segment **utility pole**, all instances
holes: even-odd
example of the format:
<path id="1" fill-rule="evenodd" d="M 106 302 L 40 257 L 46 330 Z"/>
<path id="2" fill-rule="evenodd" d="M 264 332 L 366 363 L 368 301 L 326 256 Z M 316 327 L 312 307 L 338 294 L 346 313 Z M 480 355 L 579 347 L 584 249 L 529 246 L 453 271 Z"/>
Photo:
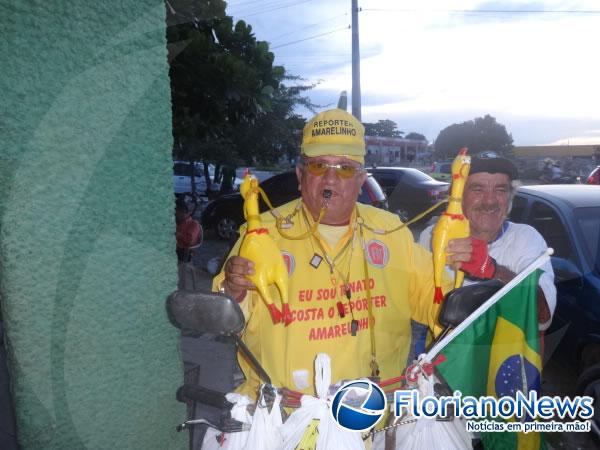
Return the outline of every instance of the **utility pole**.
<path id="1" fill-rule="evenodd" d="M 358 12 L 358 0 L 351 0 L 352 6 L 352 115 L 356 117 L 360 122 L 361 118 L 361 99 L 360 76 L 360 60 L 359 37 Z"/>

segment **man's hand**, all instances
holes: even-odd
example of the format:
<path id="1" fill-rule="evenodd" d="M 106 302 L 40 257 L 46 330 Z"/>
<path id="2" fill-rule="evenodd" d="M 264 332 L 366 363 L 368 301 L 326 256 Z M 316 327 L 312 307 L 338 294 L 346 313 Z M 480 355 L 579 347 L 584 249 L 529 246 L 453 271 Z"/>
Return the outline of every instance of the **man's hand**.
<path id="1" fill-rule="evenodd" d="M 484 278 L 481 274 L 482 261 L 489 259 L 493 268 L 490 275 L 484 279 L 495 278 L 506 284 L 516 276 L 516 274 L 504 266 L 497 264 L 495 260 L 488 255 L 486 242 L 475 238 L 470 237 L 450 240 L 447 247 L 447 264 L 456 269 L 462 270 L 471 276 L 482 279 Z M 538 322 L 542 324 L 546 323 L 551 317 L 550 310 L 542 290 L 538 285 L 537 295 Z"/>
<path id="2" fill-rule="evenodd" d="M 226 294 L 238 301 L 242 300 L 247 290 L 255 289 L 255 284 L 244 276 L 254 274 L 254 263 L 248 259 L 238 256 L 232 256 L 225 263 L 224 268 L 225 278 L 222 285 Z"/>
<path id="3" fill-rule="evenodd" d="M 477 238 L 469 237 L 450 240 L 446 249 L 448 255 L 446 260 L 448 265 L 455 269 L 460 269 L 472 277 L 480 279 L 488 279 L 493 278 L 496 271 L 496 263 L 494 259 L 489 256 L 486 242 Z"/>

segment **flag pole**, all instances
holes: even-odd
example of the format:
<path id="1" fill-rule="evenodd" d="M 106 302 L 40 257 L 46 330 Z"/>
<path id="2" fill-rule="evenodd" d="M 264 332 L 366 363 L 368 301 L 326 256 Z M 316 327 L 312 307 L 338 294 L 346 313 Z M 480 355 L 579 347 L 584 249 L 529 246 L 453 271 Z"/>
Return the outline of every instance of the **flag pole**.
<path id="1" fill-rule="evenodd" d="M 474 321 L 491 307 L 502 297 L 529 275 L 548 261 L 554 252 L 552 248 L 548 248 L 522 271 L 518 274 L 509 282 L 492 296 L 468 317 L 441 340 L 435 344 L 425 355 L 423 359 L 430 362 L 457 336 L 467 328 Z"/>

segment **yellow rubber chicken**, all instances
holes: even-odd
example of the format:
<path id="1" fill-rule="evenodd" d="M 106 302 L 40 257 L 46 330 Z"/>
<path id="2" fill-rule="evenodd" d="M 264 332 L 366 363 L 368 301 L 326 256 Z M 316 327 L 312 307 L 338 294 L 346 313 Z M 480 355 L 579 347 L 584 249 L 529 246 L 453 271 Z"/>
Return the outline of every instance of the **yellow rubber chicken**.
<path id="1" fill-rule="evenodd" d="M 300 441 L 296 446 L 294 450 L 316 450 L 319 434 L 318 427 L 320 420 L 316 419 L 312 419 L 310 423 L 306 428 L 304 433 Z"/>
<path id="2" fill-rule="evenodd" d="M 247 221 L 247 229 L 239 251 L 239 255 L 250 260 L 254 263 L 254 274 L 245 276 L 255 284 L 258 291 L 265 302 L 271 314 L 274 323 L 278 323 L 283 320 L 286 326 L 291 322 L 291 315 L 288 303 L 288 273 L 286 265 L 280 251 L 266 228 L 262 227 L 259 214 L 258 198 L 259 192 L 257 178 L 248 173 L 240 186 L 240 192 L 244 200 L 244 215 Z M 282 304 L 281 312 L 273 302 L 269 289 L 270 284 L 275 284 L 279 291 Z"/>
<path id="3" fill-rule="evenodd" d="M 470 169 L 471 158 L 467 154 L 468 148 L 462 148 L 454 160 L 451 167 L 452 175 L 452 180 L 451 191 L 447 208 L 435 226 L 432 232 L 432 247 L 434 263 L 434 277 L 435 287 L 434 302 L 440 304 L 445 296 L 441 289 L 442 282 L 442 278 L 446 263 L 446 248 L 450 239 L 463 238 L 468 237 L 470 233 L 469 223 L 468 219 L 464 216 L 462 209 L 462 199 L 464 188 Z M 455 273 L 455 288 L 460 287 L 464 279 L 464 273 L 458 269 Z"/>

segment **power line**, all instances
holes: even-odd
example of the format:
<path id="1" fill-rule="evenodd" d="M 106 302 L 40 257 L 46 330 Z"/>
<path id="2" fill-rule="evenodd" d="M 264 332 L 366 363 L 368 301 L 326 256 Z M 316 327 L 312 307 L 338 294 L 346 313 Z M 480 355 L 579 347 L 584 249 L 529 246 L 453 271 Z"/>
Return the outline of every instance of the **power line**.
<path id="1" fill-rule="evenodd" d="M 268 40 L 272 41 L 291 34 L 297 33 L 316 26 L 321 25 L 321 24 L 330 22 L 338 18 L 343 17 L 348 15 L 348 13 L 344 13 L 327 19 L 325 19 L 322 21 L 307 25 L 298 29 L 287 32 L 274 37 Z"/>
<path id="2" fill-rule="evenodd" d="M 230 14 L 238 16 L 243 15 L 247 13 L 252 13 L 257 11 L 261 11 L 266 8 L 267 9 L 281 4 L 281 2 L 276 0 L 272 0 L 268 1 L 262 0 L 256 6 L 246 5 L 241 7 L 240 12 L 235 12 L 231 13 L 231 10 L 239 10 L 235 7 L 238 5 L 229 5 L 228 10 Z"/>
<path id="3" fill-rule="evenodd" d="M 241 14 L 252 13 L 259 11 L 258 12 L 264 11 L 263 10 L 271 8 L 275 6 L 282 5 L 282 2 L 275 0 L 266 0 L 268 1 L 263 0 L 258 4 L 254 6 L 247 5 L 241 7 Z M 232 5 L 231 9 L 236 9 Z M 235 14 L 238 15 L 238 13 Z"/>
<path id="4" fill-rule="evenodd" d="M 438 13 L 448 13 L 471 14 L 539 14 L 537 13 L 546 14 L 600 14 L 600 10 L 502 10 L 498 9 L 490 10 L 474 10 L 452 9 L 414 9 L 392 8 L 362 8 L 362 11 L 387 12 L 419 13 L 427 12 Z"/>
<path id="5" fill-rule="evenodd" d="M 262 14 L 268 13 L 274 11 L 291 7 L 310 2 L 316 0 L 302 0 L 298 1 L 283 5 L 282 6 L 279 1 L 268 4 L 267 9 L 249 14 L 244 13 L 246 12 L 235 13 L 234 15 L 239 16 L 244 16 L 244 18 L 251 17 Z M 271 5 L 280 5 L 272 8 L 268 9 Z M 264 6 L 266 5 L 261 5 Z"/>
<path id="6" fill-rule="evenodd" d="M 332 58 L 349 57 L 349 53 L 321 53 L 315 54 L 314 52 L 306 53 L 295 52 L 294 54 L 284 55 L 283 57 L 291 59 L 314 59 L 316 60 L 326 58 Z"/>
<path id="7" fill-rule="evenodd" d="M 248 1 L 243 1 L 238 3 L 234 3 L 230 2 L 227 3 L 229 7 L 236 7 L 245 5 L 249 4 L 260 3 L 264 3 L 264 0 L 246 0 Z"/>
<path id="8" fill-rule="evenodd" d="M 327 32 L 316 35 L 311 36 L 306 38 L 293 41 L 275 46 L 271 47 L 271 49 L 274 49 L 283 47 L 287 46 L 301 42 L 313 39 L 327 35 L 344 30 L 351 29 L 350 25 L 345 27 L 341 28 Z"/>

